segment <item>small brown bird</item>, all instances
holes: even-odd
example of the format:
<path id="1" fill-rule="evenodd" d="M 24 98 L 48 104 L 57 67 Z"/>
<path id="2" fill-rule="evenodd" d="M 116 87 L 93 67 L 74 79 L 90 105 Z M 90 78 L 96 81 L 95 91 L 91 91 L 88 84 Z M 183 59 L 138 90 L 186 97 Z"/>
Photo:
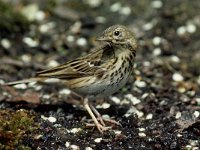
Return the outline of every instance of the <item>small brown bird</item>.
<path id="1" fill-rule="evenodd" d="M 124 86 L 133 70 L 134 60 L 136 53 L 137 46 L 137 42 L 134 33 L 122 25 L 115 25 L 106 29 L 103 33 L 97 40 L 105 42 L 103 46 L 96 48 L 91 52 L 88 55 L 77 58 L 57 67 L 39 72 L 36 75 L 36 77 L 20 81 L 12 82 L 8 83 L 8 85 L 30 82 L 35 81 L 40 81 L 44 82 L 48 79 L 55 78 L 61 81 L 70 89 L 83 96 L 84 103 L 84 107 L 90 115 L 99 131 L 102 132 L 107 129 L 100 114 L 98 112 L 88 101 L 91 97 L 95 97 L 95 98 L 108 96 L 119 90 L 120 88 Z"/>

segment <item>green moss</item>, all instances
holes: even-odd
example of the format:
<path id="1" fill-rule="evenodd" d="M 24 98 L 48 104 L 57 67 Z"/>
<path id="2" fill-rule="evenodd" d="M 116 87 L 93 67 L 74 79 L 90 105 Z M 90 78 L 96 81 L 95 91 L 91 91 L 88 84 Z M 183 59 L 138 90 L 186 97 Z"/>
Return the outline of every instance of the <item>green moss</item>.
<path id="1" fill-rule="evenodd" d="M 31 136 L 30 132 L 31 133 L 38 128 L 38 126 L 35 122 L 34 124 L 34 116 L 30 114 L 30 112 L 24 110 L 12 111 L 9 109 L 5 109 L 7 110 L 1 110 L 0 113 L 0 149 L 6 149 L 4 150 L 13 149 L 30 149 L 29 147 L 24 145 L 22 141 L 26 138 Z"/>

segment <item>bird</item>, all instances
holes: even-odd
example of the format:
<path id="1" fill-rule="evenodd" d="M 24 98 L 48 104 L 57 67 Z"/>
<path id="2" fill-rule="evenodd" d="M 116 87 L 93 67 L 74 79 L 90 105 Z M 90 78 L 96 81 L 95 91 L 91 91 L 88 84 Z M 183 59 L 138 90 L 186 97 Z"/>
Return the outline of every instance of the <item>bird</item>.
<path id="1" fill-rule="evenodd" d="M 50 79 L 56 79 L 62 82 L 68 88 L 82 97 L 84 107 L 87 111 L 91 117 L 94 123 L 98 130 L 102 133 L 108 129 L 103 120 L 100 114 L 90 102 L 90 99 L 94 98 L 94 99 L 106 97 L 111 95 L 116 92 L 125 85 L 128 80 L 134 69 L 134 62 L 138 46 L 137 42 L 136 37 L 133 31 L 127 28 L 126 26 L 117 24 L 109 27 L 103 31 L 103 32 L 96 40 L 100 42 L 100 46 L 96 46 L 87 55 L 81 56 L 56 67 L 55 67 L 42 71 L 36 73 L 35 77 L 18 81 L 10 82 L 5 85 L 11 85 L 23 83 L 35 82 L 44 82 Z"/>

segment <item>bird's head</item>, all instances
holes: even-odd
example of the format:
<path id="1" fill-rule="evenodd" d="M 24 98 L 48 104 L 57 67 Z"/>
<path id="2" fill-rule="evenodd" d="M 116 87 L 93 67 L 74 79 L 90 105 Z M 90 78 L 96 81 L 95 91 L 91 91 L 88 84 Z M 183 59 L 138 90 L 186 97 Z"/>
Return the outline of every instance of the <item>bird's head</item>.
<path id="1" fill-rule="evenodd" d="M 112 26 L 106 29 L 103 33 L 97 40 L 98 41 L 103 41 L 107 42 L 112 45 L 114 46 L 115 45 L 129 45 L 133 47 L 134 49 L 137 48 L 137 43 L 134 33 L 126 27 L 122 25 L 115 25 L 113 26 Z"/>

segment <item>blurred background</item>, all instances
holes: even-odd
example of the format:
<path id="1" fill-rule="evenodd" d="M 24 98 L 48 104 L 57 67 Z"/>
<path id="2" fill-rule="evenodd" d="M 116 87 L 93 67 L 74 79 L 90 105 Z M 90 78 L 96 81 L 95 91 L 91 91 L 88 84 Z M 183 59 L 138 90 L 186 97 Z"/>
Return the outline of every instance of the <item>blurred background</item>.
<path id="1" fill-rule="evenodd" d="M 134 76 L 130 80 L 128 84 L 116 94 L 110 98 L 112 106 L 110 109 L 100 107 L 101 111 L 107 113 L 121 121 L 122 126 L 117 129 L 121 131 L 124 136 L 112 138 L 110 134 L 106 137 L 108 141 L 98 143 L 93 141 L 97 136 L 90 132 L 79 135 L 70 135 L 66 140 L 76 143 L 80 148 L 84 148 L 92 143 L 94 148 L 111 148 L 115 147 L 128 149 L 131 146 L 137 149 L 142 145 L 147 148 L 154 149 L 186 149 L 187 147 L 199 149 L 199 131 L 200 101 L 200 28 L 200 0 L 194 0 L 109 0 L 105 1 L 101 0 L 0 0 L 0 84 L 10 81 L 14 81 L 34 76 L 37 71 L 57 66 L 76 57 L 86 54 L 95 46 L 100 44 L 94 40 L 108 27 L 115 24 L 123 24 L 136 33 L 139 45 L 135 62 Z M 34 112 L 39 119 L 35 121 L 41 125 L 39 129 L 41 133 L 52 137 L 49 142 L 56 141 L 65 148 L 66 137 L 55 132 L 51 135 L 47 134 L 44 129 L 50 128 L 55 131 L 53 127 L 38 116 L 44 114 L 47 116 L 59 116 L 58 120 L 62 127 L 66 127 L 71 128 L 75 126 L 80 126 L 79 122 L 85 115 L 83 112 L 73 107 L 67 106 L 68 113 L 61 103 L 67 98 L 62 96 L 64 87 L 50 86 L 43 85 L 35 87 L 23 86 L 17 90 L 11 87 L 4 87 L 0 88 L 0 109 L 9 110 L 9 114 L 11 114 L 20 108 L 27 108 L 19 102 L 24 101 L 28 103 L 47 104 L 53 104 L 50 109 L 39 105 Z M 40 139 L 36 141 L 32 136 L 29 140 L 24 142 L 32 148 L 36 148 L 38 143 L 43 148 L 49 144 Z M 142 133 L 146 131 L 146 136 L 139 134 L 142 131 L 137 128 L 143 126 Z M 64 118 L 71 114 L 75 115 L 75 118 Z M 123 143 L 117 144 L 116 139 Z M 33 109 L 28 107 L 28 112 Z M 59 148 L 56 144 L 52 147 Z M 0 134 L 0 138 L 5 134 Z M 12 104 L 17 102 L 18 105 Z"/>

